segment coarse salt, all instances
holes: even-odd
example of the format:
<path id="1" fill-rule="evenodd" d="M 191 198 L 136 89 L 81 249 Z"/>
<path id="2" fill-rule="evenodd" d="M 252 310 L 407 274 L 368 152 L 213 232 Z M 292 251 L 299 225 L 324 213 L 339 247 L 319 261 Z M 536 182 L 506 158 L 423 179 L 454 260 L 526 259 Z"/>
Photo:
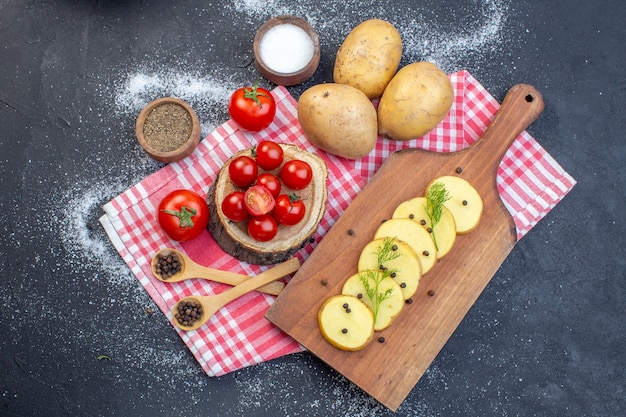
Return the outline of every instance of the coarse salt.
<path id="1" fill-rule="evenodd" d="M 260 42 L 260 52 L 261 58 L 267 67 L 276 72 L 287 74 L 297 72 L 306 66 L 312 60 L 314 53 L 314 46 L 311 37 L 301 28 L 294 24 L 287 23 L 278 25 L 268 30 Z"/>

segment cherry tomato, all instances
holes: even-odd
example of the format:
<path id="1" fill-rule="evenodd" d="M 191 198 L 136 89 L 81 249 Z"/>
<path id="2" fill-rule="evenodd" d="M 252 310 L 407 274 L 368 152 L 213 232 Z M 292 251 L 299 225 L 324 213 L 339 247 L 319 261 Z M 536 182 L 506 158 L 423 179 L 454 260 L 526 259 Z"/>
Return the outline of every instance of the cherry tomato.
<path id="1" fill-rule="evenodd" d="M 249 217 L 249 213 L 245 206 L 244 202 L 245 196 L 244 192 L 240 191 L 234 191 L 227 195 L 222 202 L 221 207 L 223 212 L 226 217 L 235 222 L 237 222 L 245 220 Z"/>
<path id="2" fill-rule="evenodd" d="M 260 142 L 255 148 L 256 160 L 258 166 L 266 170 L 272 170 L 279 167 L 282 162 L 283 162 L 284 152 L 280 145 L 274 142 L 265 140 Z"/>
<path id="3" fill-rule="evenodd" d="M 256 180 L 258 173 L 258 167 L 254 159 L 245 155 L 241 155 L 232 160 L 228 167 L 229 177 L 232 183 L 238 187 L 245 188 L 251 185 Z"/>
<path id="4" fill-rule="evenodd" d="M 276 106 L 274 98 L 268 90 L 258 87 L 258 81 L 253 87 L 243 87 L 236 90 L 231 96 L 228 105 L 228 111 L 231 118 L 242 128 L 250 131 L 257 132 L 269 126 L 275 117 L 276 110 Z"/>
<path id="5" fill-rule="evenodd" d="M 301 160 L 291 160 L 286 162 L 281 169 L 280 177 L 285 185 L 291 189 L 298 190 L 305 188 L 311 182 L 312 176 L 312 170 L 309 164 Z"/>
<path id="6" fill-rule="evenodd" d="M 282 194 L 276 198 L 276 204 L 272 214 L 278 224 L 287 225 L 294 225 L 300 222 L 304 217 L 306 210 L 304 203 L 300 197 L 295 194 Z"/>
<path id="7" fill-rule="evenodd" d="M 263 173 L 258 176 L 255 185 L 259 185 L 265 187 L 275 199 L 280 194 L 281 188 L 281 183 L 279 178 L 274 175 L 270 173 Z"/>
<path id="8" fill-rule="evenodd" d="M 255 185 L 246 190 L 244 198 L 244 204 L 249 213 L 253 216 L 260 216 L 271 212 L 275 205 L 275 200 L 269 191 L 264 187 L 259 185 Z"/>
<path id="9" fill-rule="evenodd" d="M 278 225 L 275 219 L 269 214 L 264 214 L 266 215 L 256 217 L 252 217 L 249 221 L 248 226 L 248 232 L 251 237 L 258 241 L 265 242 L 270 240 L 274 238 L 278 231 Z"/>
<path id="10" fill-rule="evenodd" d="M 209 210 L 206 201 L 196 193 L 190 190 L 175 190 L 164 197 L 158 207 L 157 218 L 160 226 L 163 230 L 172 240 L 181 241 L 186 241 L 196 237 L 207 227 L 209 220 Z"/>

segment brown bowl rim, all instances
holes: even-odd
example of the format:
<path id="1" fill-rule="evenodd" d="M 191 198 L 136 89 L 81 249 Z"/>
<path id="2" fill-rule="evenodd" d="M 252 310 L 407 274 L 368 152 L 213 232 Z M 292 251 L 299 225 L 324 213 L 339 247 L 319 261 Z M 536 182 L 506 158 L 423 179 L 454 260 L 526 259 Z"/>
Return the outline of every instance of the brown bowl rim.
<path id="1" fill-rule="evenodd" d="M 180 99 L 173 97 L 162 97 L 151 102 L 144 107 L 137 118 L 135 129 L 137 140 L 144 150 L 153 158 L 159 161 L 168 163 L 178 161 L 190 155 L 195 149 L 199 142 L 201 130 L 199 121 L 195 112 L 188 103 Z M 192 121 L 192 131 L 187 141 L 177 149 L 165 152 L 157 150 L 149 145 L 144 136 L 143 131 L 144 124 L 147 117 L 153 109 L 164 104 L 176 104 L 184 108 L 190 116 Z"/>
<path id="2" fill-rule="evenodd" d="M 288 86 L 300 84 L 312 76 L 318 68 L 320 60 L 320 47 L 319 36 L 311 24 L 305 19 L 292 15 L 280 15 L 272 18 L 264 22 L 256 32 L 253 44 L 253 49 L 256 65 L 263 77 L 278 85 Z M 303 29 L 309 36 L 313 43 L 314 49 L 312 58 L 301 70 L 290 73 L 283 73 L 274 71 L 265 64 L 261 56 L 260 49 L 261 40 L 266 33 L 272 28 L 282 24 L 293 24 Z"/>

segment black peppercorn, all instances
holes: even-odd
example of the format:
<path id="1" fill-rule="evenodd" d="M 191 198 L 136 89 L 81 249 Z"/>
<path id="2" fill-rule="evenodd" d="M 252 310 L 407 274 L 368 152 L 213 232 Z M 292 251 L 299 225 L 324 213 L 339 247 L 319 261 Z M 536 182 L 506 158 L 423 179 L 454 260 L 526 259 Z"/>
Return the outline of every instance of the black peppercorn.
<path id="1" fill-rule="evenodd" d="M 413 303 L 413 299 L 412 298 L 410 298 L 406 300 L 405 301 L 406 304 L 411 304 Z"/>
<path id="2" fill-rule="evenodd" d="M 344 328 L 340 331 L 344 334 L 348 333 L 348 329 Z"/>
<path id="3" fill-rule="evenodd" d="M 420 224 L 423 226 L 427 224 L 425 223 L 427 223 L 425 219 L 421 219 L 420 222 Z"/>
<path id="4" fill-rule="evenodd" d="M 385 342 L 385 338 L 381 336 L 381 337 L 378 338 L 378 340 L 380 343 L 384 343 Z"/>
<path id="5" fill-rule="evenodd" d="M 466 206 L 468 205 L 468 201 L 467 200 L 463 200 L 462 203 L 465 207 Z"/>
<path id="6" fill-rule="evenodd" d="M 462 171 L 462 167 L 457 167 L 456 169 L 456 173 L 460 174 Z"/>
<path id="7" fill-rule="evenodd" d="M 326 286 L 328 283 L 327 279 L 322 279 L 321 281 L 322 285 Z"/>
<path id="8" fill-rule="evenodd" d="M 429 256 L 429 251 L 425 250 L 421 253 L 425 256 Z"/>
<path id="9" fill-rule="evenodd" d="M 349 234 L 347 235 L 353 236 L 354 234 L 354 230 L 352 229 L 348 229 L 347 233 Z"/>
<path id="10" fill-rule="evenodd" d="M 428 295 L 432 297 L 432 295 L 433 297 L 435 293 L 434 290 L 429 290 L 428 293 Z"/>

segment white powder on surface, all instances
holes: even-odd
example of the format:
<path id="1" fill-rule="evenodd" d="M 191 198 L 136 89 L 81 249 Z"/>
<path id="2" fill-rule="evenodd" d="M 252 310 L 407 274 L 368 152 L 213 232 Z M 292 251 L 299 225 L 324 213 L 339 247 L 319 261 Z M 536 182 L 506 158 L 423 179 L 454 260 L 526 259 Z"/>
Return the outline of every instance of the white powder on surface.
<path id="1" fill-rule="evenodd" d="M 310 37 L 303 29 L 296 25 L 292 24 L 280 24 L 268 30 L 263 37 L 260 43 L 260 54 L 263 61 L 273 71 L 285 74 L 296 72 L 305 67 L 313 58 L 314 50 L 313 42 Z"/>

